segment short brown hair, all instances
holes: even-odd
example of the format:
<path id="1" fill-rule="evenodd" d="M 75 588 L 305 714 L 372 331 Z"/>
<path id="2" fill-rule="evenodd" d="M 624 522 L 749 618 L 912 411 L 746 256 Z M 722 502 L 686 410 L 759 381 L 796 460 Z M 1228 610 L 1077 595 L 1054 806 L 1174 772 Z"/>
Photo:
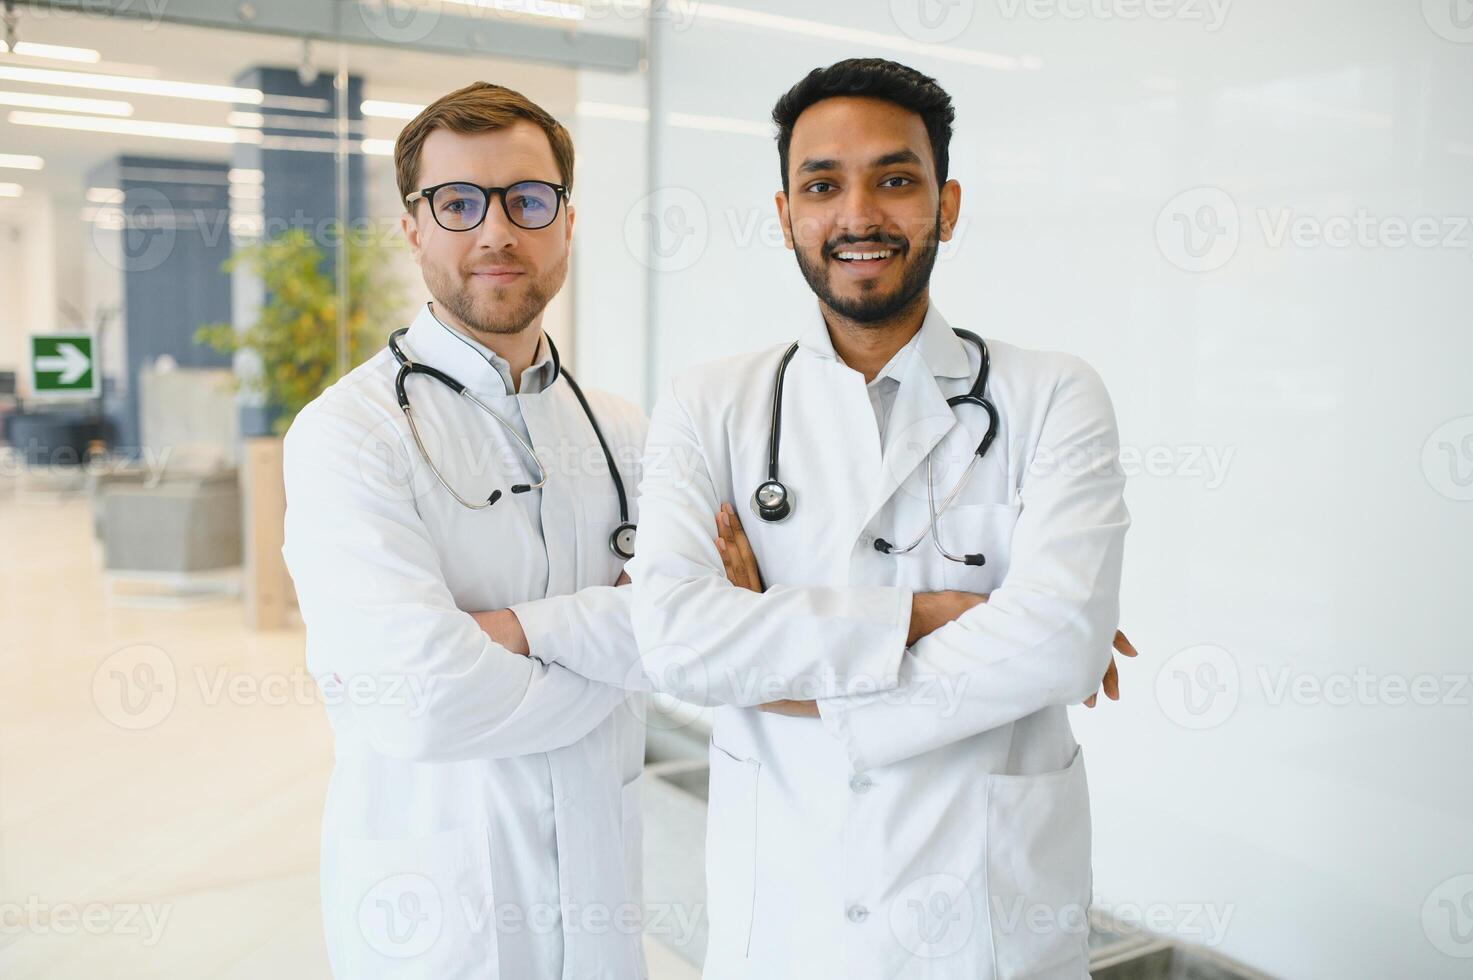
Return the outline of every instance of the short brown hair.
<path id="1" fill-rule="evenodd" d="M 401 202 L 419 188 L 421 155 L 423 144 L 430 133 L 441 128 L 460 134 L 471 134 L 502 129 L 522 120 L 533 122 L 547 135 L 564 187 L 571 193 L 574 164 L 574 149 L 570 134 L 553 116 L 520 93 L 502 86 L 484 82 L 475 82 L 442 97 L 428 106 L 403 128 L 397 139 L 394 152 L 396 175 Z"/>

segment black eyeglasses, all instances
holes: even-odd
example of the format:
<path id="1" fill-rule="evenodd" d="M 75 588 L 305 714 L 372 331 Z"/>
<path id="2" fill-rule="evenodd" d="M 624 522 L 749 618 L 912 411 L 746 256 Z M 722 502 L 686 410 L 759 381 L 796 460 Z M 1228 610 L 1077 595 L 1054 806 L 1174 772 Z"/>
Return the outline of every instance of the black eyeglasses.
<path id="1" fill-rule="evenodd" d="M 481 226 L 489 209 L 490 198 L 494 195 L 498 196 L 507 219 L 518 227 L 529 230 L 545 228 L 555 220 L 562 200 L 566 197 L 566 187 L 541 180 L 525 180 L 506 187 L 483 187 L 467 182 L 449 182 L 421 189 L 404 198 L 407 206 L 421 199 L 428 201 L 435 220 L 441 227 L 451 231 L 469 231 Z"/>

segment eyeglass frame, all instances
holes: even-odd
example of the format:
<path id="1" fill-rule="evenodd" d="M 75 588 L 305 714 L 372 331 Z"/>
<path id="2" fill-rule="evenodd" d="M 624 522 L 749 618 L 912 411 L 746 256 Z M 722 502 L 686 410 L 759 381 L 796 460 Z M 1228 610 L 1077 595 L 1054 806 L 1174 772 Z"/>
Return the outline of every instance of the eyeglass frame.
<path id="1" fill-rule="evenodd" d="M 413 203 L 423 199 L 429 204 L 432 217 L 439 226 L 445 230 L 455 232 L 466 232 L 475 230 L 481 226 L 490 212 L 490 199 L 494 195 L 499 199 L 504 215 L 513 226 L 523 230 L 543 230 L 553 224 L 561 210 L 563 201 L 569 198 L 567 186 L 538 179 L 525 179 L 504 187 L 488 187 L 475 184 L 467 180 L 453 180 L 414 191 L 404 199 L 406 207 L 412 208 Z M 464 228 L 447 228 L 440 219 L 433 205 L 433 194 L 446 187 L 456 185 L 473 187 L 482 192 L 484 199 L 483 212 L 480 220 L 474 225 Z M 517 222 L 511 215 L 506 200 L 506 192 L 514 187 L 530 183 L 552 188 L 556 192 L 554 212 L 546 225 L 529 228 Z"/>

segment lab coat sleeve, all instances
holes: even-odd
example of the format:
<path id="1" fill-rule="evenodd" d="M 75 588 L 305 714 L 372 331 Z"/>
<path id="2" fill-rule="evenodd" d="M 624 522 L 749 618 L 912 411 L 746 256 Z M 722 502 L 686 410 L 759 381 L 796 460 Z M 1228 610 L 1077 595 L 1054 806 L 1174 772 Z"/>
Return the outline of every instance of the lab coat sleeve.
<path id="1" fill-rule="evenodd" d="M 657 405 L 651 420 L 640 493 L 641 521 L 638 550 L 628 568 L 633 582 L 633 628 L 653 688 L 699 704 L 750 706 L 782 699 L 812 699 L 894 688 L 909 628 L 912 595 L 908 590 L 881 586 L 823 587 L 770 586 L 763 594 L 730 585 L 714 543 L 715 517 L 720 502 L 709 465 L 689 413 L 673 388 Z"/>
<path id="2" fill-rule="evenodd" d="M 913 644 L 901 670 L 902 686 L 880 697 L 838 698 L 818 703 L 825 728 L 842 742 L 856 771 L 893 763 L 1015 721 L 1049 706 L 1077 704 L 1096 691 L 1109 662 L 1118 616 L 1123 543 L 1129 520 L 1123 497 L 1124 478 L 1118 464 L 1119 442 L 1113 409 L 1101 379 L 1084 363 L 1072 357 L 1049 397 L 1032 460 L 1020 488 L 1023 506 L 1014 530 L 1009 573 L 988 601 Z"/>
<path id="3" fill-rule="evenodd" d="M 532 656 L 547 663 L 556 663 L 590 679 L 631 690 L 644 691 L 649 689 L 640 661 L 630 618 L 630 587 L 592 586 L 568 595 L 552 596 L 510 606 L 522 626 Z M 642 455 L 648 424 L 642 412 L 630 404 L 610 401 L 596 410 L 601 418 L 610 419 L 621 405 L 617 426 L 607 423 L 607 435 L 626 489 L 631 521 L 639 522 L 637 492 L 641 477 Z M 594 541 L 592 547 L 606 547 L 603 541 Z"/>
<path id="4" fill-rule="evenodd" d="M 394 472 L 410 458 L 401 440 L 396 461 L 370 426 L 318 404 L 303 410 L 286 436 L 284 470 L 287 500 L 284 554 L 294 581 L 306 627 L 309 670 L 320 679 L 336 674 L 342 684 L 344 704 L 374 749 L 390 757 L 422 761 L 504 757 L 549 751 L 569 745 L 599 725 L 625 694 L 560 667 L 515 654 L 491 640 L 468 613 L 457 608 L 442 573 L 436 549 L 417 511 L 413 493 Z"/>

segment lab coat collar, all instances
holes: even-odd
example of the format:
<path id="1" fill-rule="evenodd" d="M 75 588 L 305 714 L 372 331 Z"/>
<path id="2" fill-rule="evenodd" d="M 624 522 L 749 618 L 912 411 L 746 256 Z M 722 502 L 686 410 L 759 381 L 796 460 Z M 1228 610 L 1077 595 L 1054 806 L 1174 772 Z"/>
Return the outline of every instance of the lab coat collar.
<path id="1" fill-rule="evenodd" d="M 427 302 L 411 324 L 404 340 L 406 356 L 447 373 L 479 396 L 491 396 L 515 394 L 509 362 L 484 345 L 451 328 L 435 316 L 431 304 Z M 544 390 L 556 380 L 550 348 L 546 336 L 539 333 L 537 352 L 532 365 L 523 373 L 521 394 L 531 394 Z"/>
<path id="2" fill-rule="evenodd" d="M 965 342 L 958 336 L 932 303 L 916 336 L 881 373 L 900 382 L 884 435 L 881 470 L 865 522 L 872 520 L 949 432 L 960 424 L 938 379 L 970 378 L 973 370 Z M 816 305 L 798 340 L 800 346 L 818 356 L 840 362 L 820 309 Z"/>
<path id="3" fill-rule="evenodd" d="M 933 377 L 955 378 L 971 376 L 972 370 L 966 349 L 967 343 L 956 335 L 946 319 L 932 302 L 928 307 L 920 329 L 906 348 L 916 352 Z M 816 354 L 842 363 L 835 349 L 820 307 L 815 303 L 798 337 L 799 346 Z M 900 380 L 905 368 L 897 359 L 882 373 Z"/>

